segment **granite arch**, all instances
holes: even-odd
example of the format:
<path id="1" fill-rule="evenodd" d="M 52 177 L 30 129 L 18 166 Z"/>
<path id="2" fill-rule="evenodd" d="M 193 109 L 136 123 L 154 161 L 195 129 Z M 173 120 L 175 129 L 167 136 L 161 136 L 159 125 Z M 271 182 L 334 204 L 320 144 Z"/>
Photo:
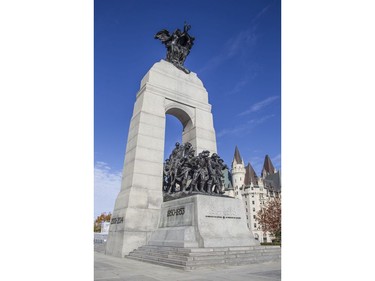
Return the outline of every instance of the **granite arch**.
<path id="1" fill-rule="evenodd" d="M 162 184 L 166 118 L 166 114 L 174 115 L 183 124 L 182 143 L 190 142 L 193 146 L 196 154 L 206 149 L 212 153 L 217 152 L 216 143 L 216 138 L 211 110 L 211 106 L 208 102 L 208 94 L 201 81 L 193 71 L 187 74 L 180 70 L 170 63 L 163 60 L 154 65 L 142 79 L 140 89 L 137 94 L 129 129 L 127 144 L 126 148 L 121 189 L 117 197 L 112 215 L 116 222 L 122 223 L 111 224 L 106 247 L 106 254 L 123 257 L 138 247 L 147 244 L 151 234 L 158 227 L 161 206 L 163 198 L 162 193 Z"/>

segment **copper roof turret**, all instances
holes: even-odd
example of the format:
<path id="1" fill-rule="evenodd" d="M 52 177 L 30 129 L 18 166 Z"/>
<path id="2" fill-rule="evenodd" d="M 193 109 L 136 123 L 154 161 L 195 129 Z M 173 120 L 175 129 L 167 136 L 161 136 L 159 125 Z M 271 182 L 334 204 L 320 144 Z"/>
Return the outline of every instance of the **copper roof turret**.
<path id="1" fill-rule="evenodd" d="M 243 164 L 243 162 L 238 149 L 237 145 L 236 144 L 234 156 L 233 162 L 235 160 L 237 164 Z"/>
<path id="2" fill-rule="evenodd" d="M 255 172 L 253 168 L 249 162 L 248 164 L 245 168 L 246 172 L 244 181 L 244 185 L 247 186 L 253 183 L 253 185 L 257 185 L 258 183 L 258 177 Z"/>
<path id="3" fill-rule="evenodd" d="M 273 165 L 269 156 L 267 155 L 266 154 L 263 167 L 261 176 L 264 177 L 267 175 L 271 175 L 275 173 L 275 169 Z"/>

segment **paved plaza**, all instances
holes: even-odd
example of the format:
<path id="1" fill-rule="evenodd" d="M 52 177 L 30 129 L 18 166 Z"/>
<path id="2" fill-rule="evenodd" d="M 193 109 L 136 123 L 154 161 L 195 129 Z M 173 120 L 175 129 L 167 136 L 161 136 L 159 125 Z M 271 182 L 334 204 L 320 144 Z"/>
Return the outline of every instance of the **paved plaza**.
<path id="1" fill-rule="evenodd" d="M 281 261 L 259 264 L 252 264 L 241 266 L 224 266 L 216 268 L 211 268 L 199 269 L 191 271 L 185 271 L 181 270 L 123 258 L 119 258 L 106 255 L 104 253 L 95 251 L 94 258 L 94 281 L 162 281 L 171 280 L 176 281 L 180 280 L 209 281 L 217 281 L 227 280 L 234 281 L 264 281 L 281 280 Z"/>

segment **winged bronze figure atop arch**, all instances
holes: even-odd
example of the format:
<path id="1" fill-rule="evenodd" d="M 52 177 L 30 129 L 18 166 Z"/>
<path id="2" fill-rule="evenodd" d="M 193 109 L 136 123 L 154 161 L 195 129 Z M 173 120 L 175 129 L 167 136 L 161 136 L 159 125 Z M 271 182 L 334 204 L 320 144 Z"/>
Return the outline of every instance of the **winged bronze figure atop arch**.
<path id="1" fill-rule="evenodd" d="M 164 29 L 156 33 L 154 38 L 161 40 L 162 44 L 166 45 L 167 51 L 166 61 L 170 62 L 178 68 L 188 74 L 191 71 L 184 67 L 184 63 L 194 43 L 195 38 L 188 34 L 189 29 L 192 27 L 185 22 L 183 30 L 177 29 L 170 35 L 169 31 Z"/>

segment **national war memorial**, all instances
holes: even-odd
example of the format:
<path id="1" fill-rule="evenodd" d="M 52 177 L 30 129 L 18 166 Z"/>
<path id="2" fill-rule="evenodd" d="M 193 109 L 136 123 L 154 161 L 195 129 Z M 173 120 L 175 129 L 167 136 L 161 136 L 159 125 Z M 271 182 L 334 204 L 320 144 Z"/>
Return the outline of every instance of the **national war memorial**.
<path id="1" fill-rule="evenodd" d="M 166 30 L 159 31 L 155 36 L 167 49 L 166 59 L 154 64 L 142 79 L 140 88 L 137 94 L 130 123 L 120 192 L 117 197 L 114 208 L 105 251 L 107 255 L 130 258 L 183 269 L 193 269 L 212 265 L 254 263 L 280 259 L 280 247 L 263 247 L 256 241 L 247 226 L 244 207 L 242 201 L 225 195 L 225 187 L 222 183 L 223 171 L 227 167 L 217 151 L 214 120 L 208 98 L 208 93 L 196 73 L 185 68 L 184 63 L 194 43 L 195 38 L 189 34 L 190 26 L 185 23 L 183 30 L 177 29 L 172 33 Z M 164 144 L 166 113 L 174 116 L 183 124 L 182 144 L 177 143 L 169 158 L 164 160 Z"/>

